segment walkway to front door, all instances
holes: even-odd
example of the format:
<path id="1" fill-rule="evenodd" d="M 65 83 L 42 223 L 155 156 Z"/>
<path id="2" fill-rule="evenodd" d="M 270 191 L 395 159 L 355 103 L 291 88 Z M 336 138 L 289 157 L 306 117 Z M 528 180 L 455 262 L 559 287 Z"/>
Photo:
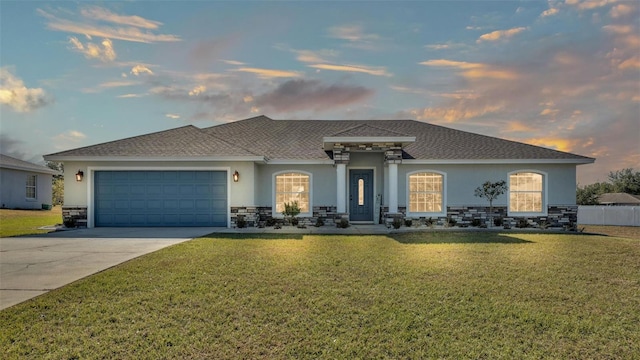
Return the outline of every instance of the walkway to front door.
<path id="1" fill-rule="evenodd" d="M 373 169 L 351 169 L 349 172 L 349 207 L 350 221 L 363 222 L 374 221 L 373 212 L 374 205 L 373 190 Z"/>

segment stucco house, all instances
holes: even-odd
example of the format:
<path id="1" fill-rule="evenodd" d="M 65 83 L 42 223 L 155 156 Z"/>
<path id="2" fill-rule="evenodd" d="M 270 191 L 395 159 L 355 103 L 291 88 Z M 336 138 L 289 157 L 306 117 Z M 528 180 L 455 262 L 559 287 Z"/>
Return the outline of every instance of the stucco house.
<path id="1" fill-rule="evenodd" d="M 10 156 L 0 154 L 0 205 L 2 208 L 21 209 L 42 209 L 44 205 L 52 205 L 52 177 L 59 172 L 47 167 L 24 161 Z"/>
<path id="2" fill-rule="evenodd" d="M 86 226 L 234 226 L 241 215 L 249 226 L 257 226 L 263 219 L 282 217 L 284 203 L 297 201 L 301 207 L 300 220 L 312 223 L 321 217 L 328 226 L 337 219 L 346 218 L 351 222 L 378 223 L 395 217 L 444 219 L 453 218 L 460 222 L 470 222 L 474 217 L 486 222 L 489 203 L 474 196 L 474 189 L 486 181 L 506 180 L 510 191 L 494 201 L 494 213 L 507 219 L 544 219 L 552 223 L 567 223 L 576 220 L 576 166 L 595 162 L 592 158 L 411 120 L 273 120 L 263 115 L 252 118 L 205 128 L 188 126 L 46 155 L 46 160 L 63 162 L 65 169 L 83 175 L 81 181 L 65 181 L 65 203 L 62 215 L 76 217 L 79 224 L 86 222 Z"/>

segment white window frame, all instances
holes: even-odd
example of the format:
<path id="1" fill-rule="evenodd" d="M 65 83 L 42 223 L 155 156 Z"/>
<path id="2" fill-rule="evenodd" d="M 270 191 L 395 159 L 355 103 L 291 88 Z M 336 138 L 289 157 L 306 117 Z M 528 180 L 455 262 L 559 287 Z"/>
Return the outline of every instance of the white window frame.
<path id="1" fill-rule="evenodd" d="M 434 216 L 446 216 L 447 212 L 447 174 L 441 171 L 429 169 L 422 169 L 406 173 L 406 212 L 407 216 L 419 217 Z M 411 212 L 411 206 L 410 199 L 411 195 L 410 184 L 410 176 L 420 173 L 432 173 L 437 174 L 442 176 L 442 211 L 438 212 Z"/>
<path id="2" fill-rule="evenodd" d="M 546 172 L 534 169 L 522 169 L 514 171 L 507 173 L 508 183 L 507 200 L 508 216 L 526 217 L 529 216 L 546 216 L 548 212 L 548 175 Z M 511 210 L 511 176 L 518 173 L 533 173 L 542 176 L 542 194 L 541 198 L 542 202 L 540 212 L 519 212 Z"/>
<path id="3" fill-rule="evenodd" d="M 296 173 L 305 175 L 309 177 L 309 203 L 307 212 L 302 212 L 297 216 L 306 217 L 311 217 L 313 213 L 313 178 L 312 173 L 305 171 L 295 169 L 280 171 L 273 173 L 272 178 L 272 217 L 277 218 L 283 218 L 284 216 L 281 212 L 277 212 L 277 198 L 276 194 L 277 178 L 280 175 L 288 173 Z"/>
<path id="4" fill-rule="evenodd" d="M 37 192 L 38 179 L 37 175 L 33 174 L 29 174 L 26 178 L 25 193 L 25 198 L 32 201 L 37 200 L 38 190 Z M 29 196 L 28 191 L 33 188 L 33 197 Z M 33 179 L 33 185 L 30 185 L 30 180 Z"/>

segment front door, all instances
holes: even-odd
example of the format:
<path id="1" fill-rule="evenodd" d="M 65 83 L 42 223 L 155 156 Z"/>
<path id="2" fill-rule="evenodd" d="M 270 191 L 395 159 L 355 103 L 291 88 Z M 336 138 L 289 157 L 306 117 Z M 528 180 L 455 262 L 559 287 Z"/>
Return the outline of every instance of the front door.
<path id="1" fill-rule="evenodd" d="M 349 173 L 349 205 L 350 221 L 373 221 L 373 170 L 369 169 L 352 169 Z"/>

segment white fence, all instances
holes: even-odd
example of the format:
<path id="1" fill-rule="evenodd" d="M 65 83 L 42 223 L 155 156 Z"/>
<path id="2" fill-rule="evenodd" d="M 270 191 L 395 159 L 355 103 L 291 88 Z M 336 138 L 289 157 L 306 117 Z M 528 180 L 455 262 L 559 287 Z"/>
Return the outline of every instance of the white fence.
<path id="1" fill-rule="evenodd" d="M 579 206 L 577 217 L 578 224 L 585 225 L 606 225 L 629 226 L 640 226 L 640 206 Z"/>

